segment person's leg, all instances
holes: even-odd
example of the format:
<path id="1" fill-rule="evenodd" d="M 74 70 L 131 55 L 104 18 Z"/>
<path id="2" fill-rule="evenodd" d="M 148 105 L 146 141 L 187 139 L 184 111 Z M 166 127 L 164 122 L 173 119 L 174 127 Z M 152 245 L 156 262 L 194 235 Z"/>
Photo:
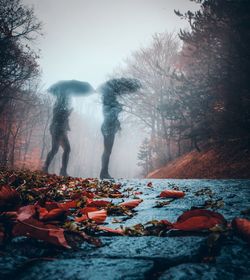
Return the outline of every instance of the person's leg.
<path id="1" fill-rule="evenodd" d="M 102 167 L 100 175 L 101 180 L 102 179 L 107 178 L 105 179 L 109 179 L 113 178 L 109 175 L 108 169 L 110 156 L 112 151 L 113 143 L 114 145 L 115 134 L 112 134 L 108 135 L 103 135 L 104 137 L 104 151 L 102 157 Z"/>
<path id="2" fill-rule="evenodd" d="M 58 151 L 60 144 L 60 137 L 57 135 L 51 134 L 52 140 L 52 146 L 50 151 L 47 156 L 43 169 L 44 172 L 48 173 L 48 169 L 51 162 Z"/>
<path id="3" fill-rule="evenodd" d="M 67 171 L 67 167 L 69 159 L 70 150 L 70 145 L 67 134 L 63 134 L 65 135 L 63 136 L 61 141 L 61 145 L 64 151 L 63 153 L 62 160 L 62 166 L 60 171 L 60 175 L 64 176 L 68 176 Z"/>

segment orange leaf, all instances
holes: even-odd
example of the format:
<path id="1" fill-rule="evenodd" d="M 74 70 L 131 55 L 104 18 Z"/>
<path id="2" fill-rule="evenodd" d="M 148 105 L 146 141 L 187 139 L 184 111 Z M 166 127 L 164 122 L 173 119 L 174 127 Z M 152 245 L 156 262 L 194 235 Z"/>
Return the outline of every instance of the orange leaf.
<path id="1" fill-rule="evenodd" d="M 103 223 L 105 220 L 107 216 L 107 211 L 105 210 L 101 210 L 99 211 L 88 212 L 87 214 L 88 218 L 93 220 L 97 223 Z"/>
<path id="2" fill-rule="evenodd" d="M 98 230 L 100 230 L 111 233 L 122 235 L 124 235 L 124 231 L 121 229 L 113 229 L 108 227 L 102 226 L 97 227 L 100 229 Z"/>
<path id="3" fill-rule="evenodd" d="M 244 239 L 249 243 L 250 243 L 250 220 L 242 218 L 235 218 L 232 222 L 232 226 L 235 231 Z"/>
<path id="4" fill-rule="evenodd" d="M 185 193 L 183 191 L 169 190 L 165 190 L 160 193 L 160 197 L 167 198 L 181 198 L 185 196 Z"/>
<path id="5" fill-rule="evenodd" d="M 125 202 L 119 204 L 119 206 L 125 207 L 131 209 L 132 209 L 138 206 L 143 200 L 141 199 L 136 199 L 134 200 L 133 200 Z"/>
<path id="6" fill-rule="evenodd" d="M 83 215 L 83 216 L 75 218 L 75 221 L 78 222 L 82 222 L 87 220 L 90 219 L 96 222 L 97 223 L 103 223 L 105 220 L 107 216 L 107 211 L 105 210 L 100 210 L 96 211 L 89 211 L 87 212 L 86 210 L 86 214 Z"/>

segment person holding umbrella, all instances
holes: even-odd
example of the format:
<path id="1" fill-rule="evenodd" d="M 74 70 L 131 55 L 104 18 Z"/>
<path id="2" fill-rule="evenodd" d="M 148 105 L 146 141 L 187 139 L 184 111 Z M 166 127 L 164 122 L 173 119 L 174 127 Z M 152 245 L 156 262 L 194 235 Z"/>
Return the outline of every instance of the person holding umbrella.
<path id="1" fill-rule="evenodd" d="M 44 172 L 48 173 L 48 168 L 54 157 L 58 151 L 60 146 L 63 148 L 62 165 L 60 172 L 60 175 L 64 176 L 68 176 L 67 171 L 67 167 L 69 159 L 70 149 L 70 145 L 68 137 L 68 131 L 70 130 L 69 123 L 69 117 L 73 109 L 70 106 L 70 102 L 72 95 L 77 96 L 85 96 L 95 92 L 93 88 L 89 83 L 75 80 L 68 80 L 64 81 L 60 81 L 52 85 L 47 91 L 52 94 L 56 97 L 56 101 L 54 105 L 52 121 L 50 127 L 50 131 L 52 139 L 52 144 L 51 149 L 48 154 L 43 168 Z"/>
<path id="2" fill-rule="evenodd" d="M 100 174 L 100 179 L 112 179 L 108 171 L 110 157 L 114 143 L 115 135 L 120 128 L 120 122 L 118 118 L 119 115 L 122 110 L 122 105 L 118 102 L 117 98 L 122 95 L 130 93 L 136 92 L 141 86 L 138 80 L 134 79 L 126 78 L 121 78 L 119 79 L 112 79 L 108 81 L 99 87 L 99 91 L 100 91 L 102 95 L 102 99 L 104 120 L 101 129 L 103 135 L 104 141 L 104 150 L 102 156 L 102 166 Z"/>

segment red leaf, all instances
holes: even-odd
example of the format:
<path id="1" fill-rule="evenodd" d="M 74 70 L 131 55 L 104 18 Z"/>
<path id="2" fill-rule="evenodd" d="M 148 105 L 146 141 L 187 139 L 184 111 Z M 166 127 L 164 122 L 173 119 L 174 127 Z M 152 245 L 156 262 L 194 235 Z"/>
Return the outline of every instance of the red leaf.
<path id="1" fill-rule="evenodd" d="M 45 208 L 39 208 L 39 219 L 43 221 L 56 220 L 66 217 L 65 216 L 66 211 L 65 210 L 60 208 L 54 209 L 52 209 L 52 210 L 48 212 Z"/>
<path id="2" fill-rule="evenodd" d="M 42 220 L 49 212 L 46 208 L 40 207 L 38 207 L 39 220 Z"/>
<path id="3" fill-rule="evenodd" d="M 106 207 L 110 204 L 112 203 L 110 201 L 100 200 L 94 200 L 92 201 L 88 204 L 88 206 L 95 207 Z"/>
<path id="4" fill-rule="evenodd" d="M 138 206 L 143 200 L 141 199 L 136 199 L 134 200 L 133 200 L 125 202 L 119 204 L 119 206 L 125 207 L 131 209 L 132 209 Z"/>
<path id="5" fill-rule="evenodd" d="M 244 239 L 249 243 L 250 243 L 250 220 L 242 218 L 235 218 L 234 220 L 233 218 L 232 225 L 233 229 Z"/>
<path id="6" fill-rule="evenodd" d="M 18 192 L 14 189 L 8 186 L 3 186 L 1 187 L 0 188 L 0 209 L 5 210 L 12 210 L 16 208 L 16 206 L 18 206 L 20 202 L 20 197 Z"/>
<path id="7" fill-rule="evenodd" d="M 220 224 L 226 224 L 226 221 L 224 217 L 220 214 L 219 213 L 204 209 L 193 209 L 195 210 L 190 210 L 185 212 L 180 216 L 178 217 L 177 222 L 183 222 L 188 219 L 192 217 L 198 216 L 202 216 L 213 217 L 219 220 L 217 221 L 220 221 Z"/>
<path id="8" fill-rule="evenodd" d="M 173 228 L 176 229 L 186 231 L 194 231 L 207 230 L 213 227 L 218 224 L 218 220 L 212 217 L 200 216 L 196 216 L 198 217 L 192 217 L 185 221 L 181 223 L 177 223 L 179 222 L 173 224 Z"/>
<path id="9" fill-rule="evenodd" d="M 178 218 L 176 223 L 173 223 L 173 228 L 176 229 L 186 231 L 194 231 L 207 230 L 217 225 L 221 225 L 226 224 L 226 221 L 222 215 L 218 213 L 212 211 L 200 209 L 196 209 L 198 210 L 191 210 L 184 213 Z"/>
<path id="10" fill-rule="evenodd" d="M 96 222 L 97 223 L 103 223 L 105 220 L 107 216 L 107 211 L 105 210 L 98 210 L 100 211 L 96 211 L 86 212 L 86 214 L 80 217 L 75 218 L 75 221 L 78 222 L 86 221 L 86 220 L 90 219 Z"/>
<path id="11" fill-rule="evenodd" d="M 121 229 L 113 229 L 108 227 L 102 226 L 97 227 L 100 229 L 98 230 L 100 230 L 111 233 L 122 235 L 124 235 L 124 231 Z"/>
<path id="12" fill-rule="evenodd" d="M 105 210 L 99 210 L 101 211 L 97 211 L 89 212 L 87 214 L 88 218 L 93 220 L 97 223 L 103 223 L 107 217 L 107 211 Z"/>
<path id="13" fill-rule="evenodd" d="M 183 191 L 169 190 L 165 190 L 160 193 L 160 197 L 169 198 L 181 198 L 185 196 L 185 193 Z"/>
<path id="14" fill-rule="evenodd" d="M 70 248 L 70 246 L 68 245 L 64 235 L 64 230 L 55 226 L 47 224 L 46 225 L 40 221 L 39 221 L 32 217 L 36 214 L 35 205 L 28 205 L 30 206 L 25 206 L 19 209 L 17 216 L 17 222 L 14 226 L 12 232 L 13 236 L 26 236 L 45 241 L 54 244 L 58 246 L 62 246 L 66 248 Z"/>

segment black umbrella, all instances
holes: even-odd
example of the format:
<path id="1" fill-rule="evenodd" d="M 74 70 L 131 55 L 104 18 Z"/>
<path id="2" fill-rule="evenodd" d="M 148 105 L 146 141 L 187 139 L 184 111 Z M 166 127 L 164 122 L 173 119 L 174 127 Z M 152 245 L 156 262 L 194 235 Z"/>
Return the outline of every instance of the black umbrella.
<path id="1" fill-rule="evenodd" d="M 82 95 L 86 96 L 96 91 L 94 89 L 88 82 L 84 82 L 76 80 L 63 80 L 65 81 L 60 81 L 52 85 L 48 90 L 48 92 L 52 93 L 54 95 Z"/>

